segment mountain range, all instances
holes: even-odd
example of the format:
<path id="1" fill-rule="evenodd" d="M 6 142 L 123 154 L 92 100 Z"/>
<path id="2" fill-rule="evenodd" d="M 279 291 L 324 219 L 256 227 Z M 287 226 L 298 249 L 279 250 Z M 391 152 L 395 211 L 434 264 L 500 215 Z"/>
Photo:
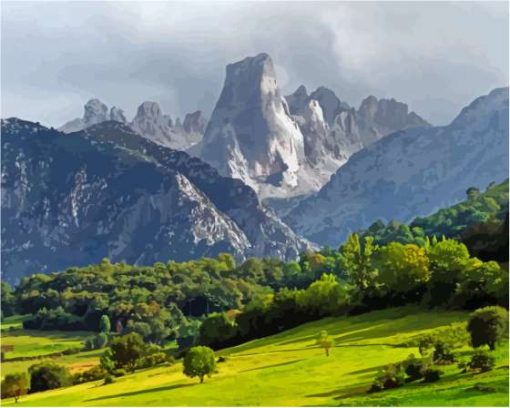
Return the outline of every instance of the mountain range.
<path id="1" fill-rule="evenodd" d="M 114 121 L 101 122 L 78 132 L 67 134 L 30 122 L 13 118 L 2 121 L 2 270 L 4 278 L 12 281 L 26 274 L 59 270 L 72 265 L 85 265 L 108 257 L 115 261 L 124 260 L 131 263 L 151 264 L 157 261 L 184 260 L 230 252 L 239 260 L 252 256 L 272 256 L 283 259 L 294 259 L 302 251 L 311 249 L 312 245 L 299 237 L 269 210 L 261 205 L 255 192 L 241 181 L 221 176 L 211 166 L 183 152 L 159 145 L 139 135 L 128 126 Z"/>
<path id="2" fill-rule="evenodd" d="M 356 153 L 332 176 L 330 181 L 317 193 L 301 201 L 284 219 L 298 232 L 309 239 L 320 244 L 338 245 L 348 233 L 366 227 L 376 219 L 410 221 L 414 216 L 425 215 L 459 201 L 465 196 L 465 191 L 472 186 L 484 188 L 491 182 L 500 182 L 508 177 L 508 118 L 508 88 L 500 88 L 474 101 L 462 111 L 448 126 L 407 129 L 390 135 Z"/>
<path id="3" fill-rule="evenodd" d="M 406 221 L 460 201 L 469 186 L 484 188 L 492 181 L 499 182 L 508 176 L 508 88 L 497 89 L 471 103 L 447 126 L 433 127 L 401 102 L 369 96 L 355 109 L 325 86 L 309 93 L 303 85 L 286 97 L 280 92 L 272 60 L 266 53 L 227 65 L 224 87 L 208 122 L 200 111 L 187 114 L 183 121 L 163 113 L 156 102 L 143 102 L 130 122 L 120 107 L 108 107 L 96 98 L 86 102 L 83 117 L 68 122 L 57 130 L 13 117 L 2 121 L 2 272 L 12 282 L 29 273 L 53 271 L 100 261 L 104 257 L 143 265 L 159 261 L 184 260 L 231 251 L 239 261 L 255 255 L 291 259 L 319 245 L 339 245 L 349 232 L 365 228 L 377 219 Z"/>

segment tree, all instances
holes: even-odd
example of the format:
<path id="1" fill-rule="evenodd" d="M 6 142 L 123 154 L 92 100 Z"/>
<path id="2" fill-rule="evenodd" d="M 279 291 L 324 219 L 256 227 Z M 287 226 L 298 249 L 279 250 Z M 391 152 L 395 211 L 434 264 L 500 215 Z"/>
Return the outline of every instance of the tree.
<path id="1" fill-rule="evenodd" d="M 346 304 L 348 299 L 347 288 L 339 283 L 333 274 L 323 274 L 320 279 L 314 282 L 304 291 L 298 296 L 299 305 L 310 315 L 315 316 L 319 316 L 338 314 Z"/>
<path id="2" fill-rule="evenodd" d="M 466 191 L 467 198 L 470 200 L 474 199 L 480 196 L 480 190 L 476 187 L 469 187 Z"/>
<path id="3" fill-rule="evenodd" d="M 332 341 L 329 337 L 328 332 L 324 330 L 322 330 L 319 334 L 316 343 L 318 346 L 324 349 L 326 356 L 329 356 L 329 349 L 333 346 L 333 342 Z"/>
<path id="4" fill-rule="evenodd" d="M 138 333 L 133 332 L 113 339 L 110 346 L 113 360 L 115 364 L 116 368 L 127 367 L 130 371 L 134 372 L 136 366 L 136 362 L 144 353 L 145 345 L 142 338 Z"/>
<path id="5" fill-rule="evenodd" d="M 508 321 L 509 317 L 507 309 L 497 306 L 490 306 L 475 310 L 470 316 L 467 328 L 471 336 L 471 340 L 473 347 L 478 347 L 484 345 L 488 345 L 491 350 L 495 349 L 497 342 L 504 339 L 507 335 L 508 331 Z"/>
<path id="6" fill-rule="evenodd" d="M 351 234 L 347 239 L 346 243 L 340 247 L 340 265 L 345 270 L 353 284 L 357 286 L 358 289 L 363 290 L 372 285 L 375 277 L 377 273 L 372 266 L 372 257 L 377 248 L 374 242 L 374 238 L 370 236 L 365 237 L 361 242 L 358 234 Z"/>
<path id="7" fill-rule="evenodd" d="M 106 315 L 102 315 L 99 324 L 99 330 L 104 333 L 109 334 L 111 330 L 111 323 L 109 317 Z"/>
<path id="8" fill-rule="evenodd" d="M 100 360 L 100 367 L 104 370 L 109 373 L 111 373 L 115 367 L 115 364 L 113 360 L 113 355 L 111 350 L 109 349 L 108 349 L 101 355 Z"/>
<path id="9" fill-rule="evenodd" d="M 466 268 L 470 257 L 466 246 L 462 243 L 452 239 L 444 239 L 431 245 L 427 252 L 431 274 L 430 280 L 428 283 L 428 288 L 430 296 L 430 303 L 437 305 L 448 302 L 455 290 L 457 282 L 459 281 L 463 272 Z"/>
<path id="10" fill-rule="evenodd" d="M 0 281 L 1 291 L 1 297 L 0 295 L 1 302 L 1 314 L 2 318 L 9 316 L 15 313 L 15 296 L 13 295 L 11 286 L 5 281 Z"/>
<path id="11" fill-rule="evenodd" d="M 199 344 L 214 347 L 221 347 L 225 341 L 227 341 L 237 334 L 237 326 L 234 321 L 228 318 L 225 313 L 216 313 L 211 315 L 202 322 L 199 331 Z"/>
<path id="12" fill-rule="evenodd" d="M 201 383 L 203 383 L 204 377 L 206 375 L 210 376 L 215 370 L 216 364 L 214 351 L 207 346 L 196 346 L 189 350 L 186 355 L 183 362 L 184 368 L 183 373 L 190 378 L 199 377 Z"/>
<path id="13" fill-rule="evenodd" d="M 1 393 L 2 398 L 8 398 L 13 397 L 17 403 L 21 395 L 24 395 L 28 393 L 29 379 L 27 373 L 14 373 L 12 374 L 7 374 L 1 384 Z"/>
<path id="14" fill-rule="evenodd" d="M 377 279 L 380 286 L 388 292 L 393 292 L 400 293 L 411 292 L 428 281 L 430 275 L 428 258 L 424 248 L 421 248 L 414 244 L 408 244 L 404 245 L 393 241 L 392 243 L 380 248 L 377 254 L 376 264 L 378 268 L 379 272 Z"/>
<path id="15" fill-rule="evenodd" d="M 29 368 L 30 378 L 30 392 L 37 392 L 51 389 L 63 387 L 71 385 L 72 379 L 71 375 L 67 367 L 62 366 L 52 363 L 41 363 L 39 364 L 33 365 Z"/>

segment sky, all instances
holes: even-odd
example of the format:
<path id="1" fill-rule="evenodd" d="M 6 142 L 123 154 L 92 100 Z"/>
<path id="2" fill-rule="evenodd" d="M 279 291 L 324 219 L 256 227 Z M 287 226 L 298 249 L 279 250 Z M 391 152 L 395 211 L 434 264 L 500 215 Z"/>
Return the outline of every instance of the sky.
<path id="1" fill-rule="evenodd" d="M 264 51 L 272 57 L 282 92 L 288 95 L 303 83 L 310 92 L 321 85 L 333 89 L 340 99 L 356 107 L 368 95 L 384 98 L 393 97 L 408 104 L 411 109 L 435 125 L 448 124 L 466 104 L 495 88 L 508 85 L 509 39 L 509 21 L 508 2 L 243 2 L 39 2 L 1 1 L 1 114 L 3 118 L 14 116 L 57 127 L 71 119 L 82 116 L 84 103 L 91 98 L 98 98 L 108 105 L 123 108 L 130 119 L 135 113 L 137 106 L 147 100 L 157 101 L 165 112 L 175 117 L 201 108 L 209 116 L 222 89 L 227 64 Z"/>

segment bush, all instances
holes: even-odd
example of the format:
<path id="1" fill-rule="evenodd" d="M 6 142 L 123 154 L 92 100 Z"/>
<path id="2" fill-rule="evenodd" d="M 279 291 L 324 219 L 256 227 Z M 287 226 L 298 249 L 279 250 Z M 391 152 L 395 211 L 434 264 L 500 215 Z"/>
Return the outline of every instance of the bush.
<path id="1" fill-rule="evenodd" d="M 121 377 L 127 375 L 127 371 L 125 369 L 121 369 L 115 369 L 112 371 L 112 375 L 115 377 Z"/>
<path id="2" fill-rule="evenodd" d="M 85 344 L 84 346 L 85 350 L 93 350 L 100 349 L 106 346 L 108 342 L 108 337 L 106 333 L 102 332 L 94 336 L 90 337 L 85 340 Z"/>
<path id="3" fill-rule="evenodd" d="M 173 362 L 173 357 L 170 356 L 163 352 L 159 352 L 148 355 L 141 358 L 137 361 L 136 368 L 148 368 L 153 367 L 157 365 L 166 363 Z"/>
<path id="4" fill-rule="evenodd" d="M 104 378 L 108 374 L 104 369 L 99 366 L 94 366 L 88 370 L 80 373 L 75 374 L 73 377 L 73 384 L 79 384 L 87 382 L 96 381 Z"/>
<path id="5" fill-rule="evenodd" d="M 52 363 L 42 363 L 40 364 L 32 365 L 29 369 L 31 379 L 30 386 L 30 393 L 41 391 L 68 386 L 72 384 L 72 378 L 69 370 L 65 367 Z"/>
<path id="6" fill-rule="evenodd" d="M 104 379 L 104 383 L 103 384 L 105 385 L 110 384 L 115 382 L 114 378 L 111 374 L 107 374 L 109 375 L 106 375 Z"/>
<path id="7" fill-rule="evenodd" d="M 508 333 L 508 321 L 509 317 L 507 309 L 497 306 L 492 306 L 478 309 L 470 315 L 470 317 L 467 328 L 471 336 L 471 342 L 474 347 L 488 345 L 491 350 L 495 349 L 497 343 L 506 337 Z"/>
<path id="8" fill-rule="evenodd" d="M 435 364 L 445 365 L 455 363 L 455 355 L 451 350 L 449 345 L 439 341 L 435 344 L 435 348 L 434 350 L 432 359 Z"/>
<path id="9" fill-rule="evenodd" d="M 405 381 L 405 373 L 401 364 L 395 365 L 390 365 L 386 367 L 378 376 L 375 380 L 370 389 L 371 392 L 375 392 L 379 391 L 383 389 L 390 389 L 399 387 L 403 385 Z"/>
<path id="10" fill-rule="evenodd" d="M 412 355 L 404 362 L 405 372 L 408 377 L 407 380 L 409 382 L 417 380 L 423 378 L 423 373 L 426 369 L 426 365 L 422 360 L 417 359 Z"/>
<path id="11" fill-rule="evenodd" d="M 494 357 L 490 354 L 488 350 L 482 348 L 475 350 L 475 351 L 468 365 L 471 370 L 477 370 L 481 372 L 485 372 L 489 371 L 493 369 L 495 365 L 495 361 Z"/>
<path id="12" fill-rule="evenodd" d="M 424 370 L 423 375 L 424 379 L 423 382 L 433 382 L 438 381 L 443 373 L 442 371 L 436 368 L 431 367 Z"/>

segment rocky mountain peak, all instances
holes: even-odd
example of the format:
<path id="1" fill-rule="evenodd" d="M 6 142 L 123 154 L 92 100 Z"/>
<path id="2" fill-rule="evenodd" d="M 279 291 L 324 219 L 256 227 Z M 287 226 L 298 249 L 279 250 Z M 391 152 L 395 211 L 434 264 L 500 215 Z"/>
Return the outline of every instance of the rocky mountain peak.
<path id="1" fill-rule="evenodd" d="M 285 100 L 281 97 L 272 60 L 268 55 L 263 53 L 253 57 L 249 57 L 227 66 L 223 90 L 214 110 L 203 140 L 200 156 L 218 169 L 222 174 L 241 179 L 259 191 L 260 184 L 296 186 L 297 182 L 296 173 L 304 156 L 303 147 L 303 138 L 297 125 L 289 115 L 289 109 Z"/>
<path id="2" fill-rule="evenodd" d="M 295 92 L 285 97 L 289 108 L 290 113 L 293 115 L 301 115 L 309 99 L 309 96 L 306 88 L 304 85 L 300 85 Z"/>
<path id="3" fill-rule="evenodd" d="M 83 120 L 87 125 L 91 125 L 99 123 L 108 120 L 108 107 L 98 99 L 91 99 L 85 104 L 84 109 L 84 113 Z"/>
<path id="4" fill-rule="evenodd" d="M 184 130 L 189 133 L 204 133 L 207 123 L 207 121 L 200 110 L 199 110 L 192 113 L 186 114 L 184 119 L 183 126 Z"/>
<path id="5" fill-rule="evenodd" d="M 325 87 L 320 87 L 310 94 L 310 99 L 317 100 L 323 110 L 325 119 L 327 123 L 331 125 L 334 122 L 335 118 L 342 109 L 349 109 L 348 105 L 340 101 L 340 100 L 333 91 Z"/>
<path id="6" fill-rule="evenodd" d="M 138 107 L 136 115 L 134 121 L 142 119 L 156 119 L 162 116 L 161 110 L 159 104 L 155 102 L 149 101 L 145 101 Z"/>
<path id="7" fill-rule="evenodd" d="M 110 110 L 110 120 L 122 123 L 127 123 L 127 120 L 123 110 L 114 106 Z"/>

